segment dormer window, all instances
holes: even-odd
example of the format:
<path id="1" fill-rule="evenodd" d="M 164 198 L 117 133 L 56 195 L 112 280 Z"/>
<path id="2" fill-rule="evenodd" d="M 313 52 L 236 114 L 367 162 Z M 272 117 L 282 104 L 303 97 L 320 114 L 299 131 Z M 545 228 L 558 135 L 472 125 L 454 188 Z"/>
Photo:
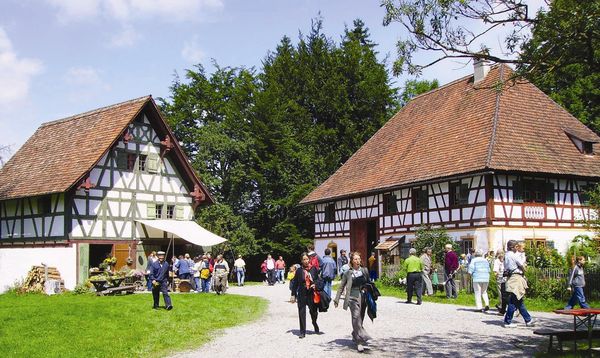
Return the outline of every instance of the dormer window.
<path id="1" fill-rule="evenodd" d="M 569 129 L 564 129 L 565 132 L 569 138 L 581 153 L 587 155 L 594 155 L 593 147 L 593 143 L 598 143 L 598 137 L 593 134 L 585 133 L 587 132 L 576 131 Z"/>

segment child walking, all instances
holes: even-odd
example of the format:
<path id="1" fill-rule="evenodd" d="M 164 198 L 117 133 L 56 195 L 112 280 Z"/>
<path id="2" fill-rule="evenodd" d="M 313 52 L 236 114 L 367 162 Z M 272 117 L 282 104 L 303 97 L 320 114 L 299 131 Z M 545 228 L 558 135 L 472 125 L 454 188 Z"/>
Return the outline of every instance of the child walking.
<path id="1" fill-rule="evenodd" d="M 287 279 L 289 283 L 289 288 L 291 292 L 292 289 L 292 280 L 294 279 L 297 266 L 296 264 L 295 264 L 290 267 L 287 275 Z M 292 293 L 289 301 L 290 303 L 294 303 L 293 298 L 294 300 L 294 296 Z"/>
<path id="2" fill-rule="evenodd" d="M 565 309 L 571 309 L 578 303 L 583 308 L 588 308 L 590 307 L 586 302 L 583 289 L 585 286 L 585 279 L 583 267 L 585 263 L 585 258 L 582 256 L 578 256 L 576 264 L 572 269 L 568 284 L 569 286 L 567 289 L 572 292 L 572 296 L 565 307 Z"/>

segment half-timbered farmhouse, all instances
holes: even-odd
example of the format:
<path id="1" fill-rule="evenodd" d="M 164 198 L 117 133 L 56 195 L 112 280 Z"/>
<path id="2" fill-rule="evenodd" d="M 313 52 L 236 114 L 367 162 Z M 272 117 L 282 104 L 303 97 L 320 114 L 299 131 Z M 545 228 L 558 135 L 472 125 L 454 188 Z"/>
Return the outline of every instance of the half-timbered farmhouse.
<path id="1" fill-rule="evenodd" d="M 393 117 L 328 179 L 300 202 L 314 205 L 316 251 L 322 253 L 326 247 L 361 251 L 365 256 L 377 247 L 409 246 L 419 226 L 445 227 L 454 240 L 459 241 L 463 252 L 472 247 L 488 250 L 501 249 L 509 239 L 553 246 L 563 252 L 577 234 L 591 234 L 584 229 L 582 220 L 596 214 L 587 204 L 586 190 L 600 179 L 600 156 L 597 152 L 598 136 L 529 82 L 512 81 L 513 70 L 504 65 L 489 66 L 476 61 L 474 75 L 465 77 L 414 98 Z"/>
<path id="2" fill-rule="evenodd" d="M 177 236 L 176 245 L 185 245 L 188 240 L 197 243 L 212 244 L 206 241 L 197 241 L 203 234 L 200 227 L 191 221 L 197 206 L 212 203 L 212 198 L 191 167 L 177 140 L 165 122 L 152 98 L 147 96 L 56 121 L 43 124 L 0 171 L 0 290 L 26 275 L 31 266 L 42 263 L 58 268 L 67 288 L 85 280 L 91 267 L 97 266 L 109 254 L 117 258 L 117 269 L 123 265 L 128 257 L 134 259 L 137 267 L 144 270 L 148 253 L 153 250 L 166 249 L 171 238 Z"/>

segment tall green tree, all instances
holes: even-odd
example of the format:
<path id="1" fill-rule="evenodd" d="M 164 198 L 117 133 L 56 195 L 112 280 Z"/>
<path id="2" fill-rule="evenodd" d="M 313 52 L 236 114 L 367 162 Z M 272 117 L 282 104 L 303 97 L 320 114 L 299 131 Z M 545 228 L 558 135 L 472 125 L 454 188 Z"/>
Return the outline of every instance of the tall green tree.
<path id="1" fill-rule="evenodd" d="M 187 72 L 184 81 L 176 78 L 171 88 L 171 98 L 161 101 L 162 108 L 195 167 L 221 204 L 200 211 L 199 220 L 204 225 L 232 238 L 230 243 L 240 252 L 271 253 L 295 257 L 312 241 L 314 225 L 311 207 L 298 205 L 299 201 L 336 170 L 377 130 L 381 127 L 397 107 L 395 95 L 385 63 L 377 60 L 376 45 L 370 39 L 369 31 L 359 19 L 346 29 L 339 44 L 324 34 L 322 19 L 315 19 L 307 36 L 301 35 L 296 44 L 284 36 L 277 47 L 265 57 L 258 73 L 241 68 L 217 67 L 216 71 L 208 76 L 201 65 Z"/>
<path id="2" fill-rule="evenodd" d="M 171 87 L 171 100 L 160 99 L 161 106 L 169 124 L 179 139 L 192 163 L 217 200 L 230 206 L 236 215 L 251 211 L 255 193 L 255 184 L 249 174 L 252 170 L 255 156 L 254 147 L 254 138 L 251 133 L 250 128 L 254 114 L 253 109 L 254 97 L 258 91 L 256 79 L 252 71 L 241 68 L 222 68 L 217 65 L 213 74 L 207 76 L 203 67 L 199 64 L 194 71 L 189 69 L 186 73 L 186 82 L 176 78 Z"/>
<path id="3" fill-rule="evenodd" d="M 439 83 L 437 79 L 431 80 L 422 80 L 412 79 L 406 81 L 402 92 L 400 95 L 400 106 L 405 106 L 410 100 L 419 95 L 430 91 L 439 87 Z"/>
<path id="4" fill-rule="evenodd" d="M 260 202 L 253 220 L 261 236 L 269 237 L 274 246 L 287 248 L 293 252 L 301 251 L 311 239 L 314 226 L 311 208 L 297 206 L 300 200 L 336 170 L 378 129 L 383 125 L 396 105 L 393 89 L 384 63 L 379 62 L 367 29 L 361 21 L 357 20 L 351 29 L 346 29 L 340 45 L 335 43 L 323 33 L 323 22 L 316 18 L 308 35 L 300 37 L 298 44 L 294 46 L 289 38 L 284 37 L 274 52 L 265 57 L 260 77 L 262 92 L 257 96 L 255 128 L 257 132 L 258 182 Z"/>
<path id="5" fill-rule="evenodd" d="M 600 134 L 600 1 L 556 0 L 550 4 L 550 11 L 539 13 L 533 26 L 531 39 L 524 44 L 520 58 L 523 62 L 518 68 L 537 86 L 586 125 Z"/>

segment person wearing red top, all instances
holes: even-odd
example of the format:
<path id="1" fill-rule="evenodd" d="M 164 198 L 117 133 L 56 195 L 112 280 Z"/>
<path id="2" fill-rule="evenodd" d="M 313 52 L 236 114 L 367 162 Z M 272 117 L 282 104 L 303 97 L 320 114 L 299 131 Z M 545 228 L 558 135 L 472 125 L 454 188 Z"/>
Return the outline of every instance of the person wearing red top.
<path id="1" fill-rule="evenodd" d="M 446 244 L 445 247 L 446 254 L 445 255 L 444 264 L 446 279 L 445 286 L 446 298 L 457 298 L 457 291 L 456 284 L 454 280 L 454 275 L 457 269 L 459 268 L 458 257 L 456 253 L 453 250 L 452 244 Z"/>
<path id="2" fill-rule="evenodd" d="M 282 256 L 279 256 L 279 259 L 275 262 L 276 276 L 276 281 L 279 283 L 285 283 L 285 279 L 284 275 L 286 266 Z"/>

